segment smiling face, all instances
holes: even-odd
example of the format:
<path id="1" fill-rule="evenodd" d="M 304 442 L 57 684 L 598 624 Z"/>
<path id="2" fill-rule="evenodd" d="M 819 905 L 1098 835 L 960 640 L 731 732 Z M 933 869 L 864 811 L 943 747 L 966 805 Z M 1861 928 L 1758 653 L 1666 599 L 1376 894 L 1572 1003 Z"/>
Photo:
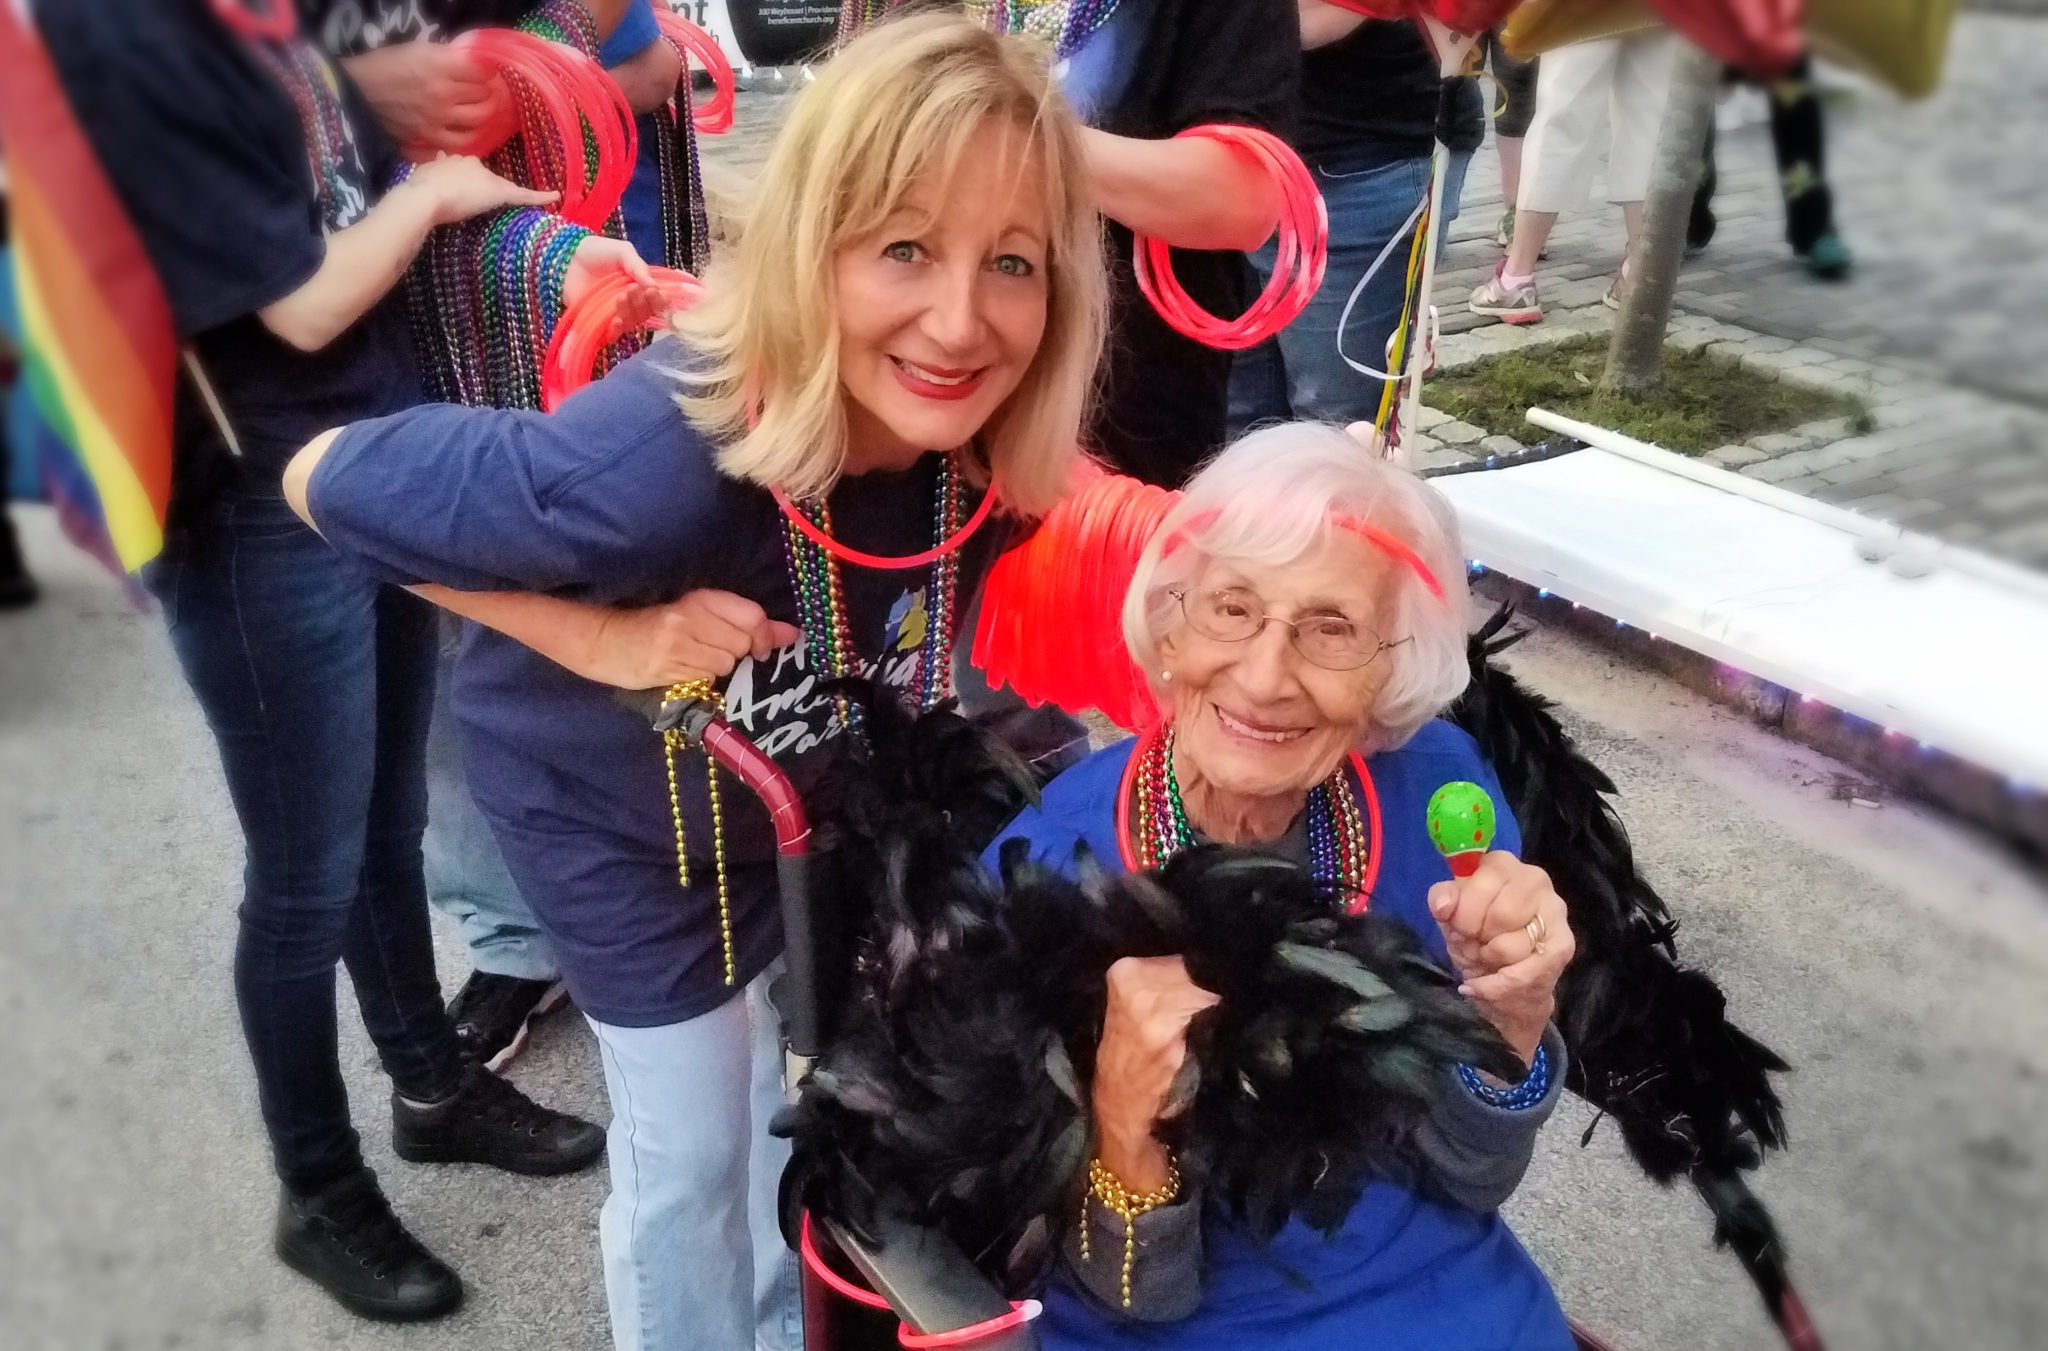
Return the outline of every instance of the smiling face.
<path id="1" fill-rule="evenodd" d="M 846 244 L 834 254 L 833 269 L 840 329 L 839 375 L 846 400 L 849 473 L 905 467 L 926 451 L 966 445 L 1017 388 L 1037 353 L 1048 320 L 1048 229 L 1043 168 L 1022 130 L 993 119 L 980 127 L 950 178 L 917 183 L 880 230 Z"/>
<path id="2" fill-rule="evenodd" d="M 1189 603 L 1215 592 L 1250 592 L 1272 618 L 1255 636 L 1241 641 L 1219 641 L 1194 630 L 1175 609 L 1175 625 L 1157 642 L 1173 710 L 1177 763 L 1184 777 L 1199 779 L 1225 816 L 1241 805 L 1281 803 L 1282 811 L 1255 814 L 1285 824 L 1310 788 L 1330 775 L 1367 732 L 1370 712 L 1393 667 L 1386 652 L 1356 670 L 1330 670 L 1313 664 L 1294 647 L 1286 620 L 1337 617 L 1392 642 L 1402 636 L 1386 631 L 1392 565 L 1379 551 L 1341 531 L 1323 551 L 1280 567 L 1208 560 L 1185 585 Z"/>

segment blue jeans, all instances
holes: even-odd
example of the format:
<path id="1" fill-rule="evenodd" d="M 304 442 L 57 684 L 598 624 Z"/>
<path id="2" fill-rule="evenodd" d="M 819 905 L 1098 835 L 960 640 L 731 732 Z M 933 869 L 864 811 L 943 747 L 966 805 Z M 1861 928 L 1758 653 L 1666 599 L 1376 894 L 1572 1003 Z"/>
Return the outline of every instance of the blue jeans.
<path id="1" fill-rule="evenodd" d="M 1261 423 L 1305 419 L 1347 424 L 1376 418 L 1385 383 L 1353 370 L 1338 354 L 1338 322 L 1354 287 L 1429 191 L 1432 160 L 1424 155 L 1353 170 L 1325 162 L 1312 170 L 1324 197 L 1330 220 L 1328 266 L 1322 286 L 1301 314 L 1275 338 L 1235 355 L 1230 382 L 1230 431 L 1233 438 Z M 1343 350 L 1351 359 L 1376 370 L 1388 370 L 1386 346 L 1401 317 L 1412 232 L 1406 232 L 1358 300 L 1343 331 Z M 1446 225 L 1455 220 L 1469 154 L 1453 155 L 1446 182 Z M 1270 242 L 1249 257 L 1262 287 L 1276 264 L 1276 246 Z"/>
<path id="2" fill-rule="evenodd" d="M 462 757 L 459 726 L 450 702 L 462 623 L 452 615 L 443 617 L 435 700 L 426 751 L 426 778 L 429 804 L 424 846 L 426 888 L 432 906 L 456 922 L 478 971 L 530 980 L 557 980 L 559 972 L 537 922 L 507 868 L 493 832 L 474 801 Z"/>
<path id="3" fill-rule="evenodd" d="M 783 1102 L 779 1029 L 765 992 L 782 965 L 779 960 L 724 1006 L 683 1023 L 632 1029 L 589 1020 L 598 1038 L 612 1115 L 607 1142 L 612 1188 L 600 1215 L 600 1241 L 616 1351 L 801 1351 L 802 1324 L 795 1255 L 784 1243 L 777 1221 L 777 1190 L 791 1147 L 768 1135 L 768 1124 Z"/>
<path id="4" fill-rule="evenodd" d="M 426 812 L 423 758 L 434 676 L 433 608 L 400 589 L 379 585 L 328 547 L 280 498 L 226 494 L 171 538 L 146 579 L 163 606 L 174 648 L 213 731 L 247 851 L 233 983 L 278 1173 L 294 1191 L 307 1192 L 358 1169 L 362 1162 L 338 1060 L 335 968 L 346 964 L 367 1029 L 398 1092 L 411 1099 L 436 1102 L 456 1090 L 463 1065 L 436 979 L 422 872 L 421 838 Z"/>

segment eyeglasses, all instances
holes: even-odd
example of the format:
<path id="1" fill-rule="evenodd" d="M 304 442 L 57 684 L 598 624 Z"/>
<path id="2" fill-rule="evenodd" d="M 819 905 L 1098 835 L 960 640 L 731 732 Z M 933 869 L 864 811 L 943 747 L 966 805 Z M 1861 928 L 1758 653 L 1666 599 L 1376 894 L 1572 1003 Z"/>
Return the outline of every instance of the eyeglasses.
<path id="1" fill-rule="evenodd" d="M 1313 665 L 1332 670 L 1357 670 L 1369 665 L 1384 651 L 1409 641 L 1408 637 L 1386 642 L 1375 632 L 1337 613 L 1318 613 L 1291 620 L 1269 614 L 1262 599 L 1246 588 L 1226 588 L 1199 592 L 1170 590 L 1190 626 L 1202 636 L 1221 642 L 1245 642 L 1260 634 L 1270 621 L 1289 627 L 1293 649 Z"/>

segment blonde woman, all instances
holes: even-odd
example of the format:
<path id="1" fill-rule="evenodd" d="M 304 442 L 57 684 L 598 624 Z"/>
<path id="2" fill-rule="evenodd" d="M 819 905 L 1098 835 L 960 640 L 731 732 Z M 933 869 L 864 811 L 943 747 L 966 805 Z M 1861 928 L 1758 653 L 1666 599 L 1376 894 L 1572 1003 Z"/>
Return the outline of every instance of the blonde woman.
<path id="1" fill-rule="evenodd" d="M 774 1226 L 774 1192 L 786 1149 L 765 1136 L 779 1077 L 764 978 L 780 947 L 768 819 L 736 785 L 724 792 L 719 850 L 701 763 L 679 765 L 674 785 L 691 868 L 682 887 L 664 746 L 607 686 L 653 687 L 690 677 L 723 678 L 728 715 L 806 787 L 858 721 L 820 689 L 837 674 L 864 672 L 924 698 L 944 691 L 952 636 L 1006 530 L 982 519 L 985 499 L 1008 518 L 1042 513 L 1064 489 L 1101 340 L 1104 271 L 1076 124 L 1030 49 L 955 16 L 926 16 L 894 24 L 850 46 L 799 99 L 764 170 L 752 216 L 679 331 L 547 415 L 432 407 L 327 434 L 295 458 L 286 483 L 292 505 L 343 551 L 489 627 L 473 629 L 455 692 L 474 791 L 600 1042 L 613 1117 L 601 1236 L 615 1340 L 626 1351 L 798 1345 L 792 1267 Z M 927 553 L 937 559 L 889 569 L 871 562 Z"/>

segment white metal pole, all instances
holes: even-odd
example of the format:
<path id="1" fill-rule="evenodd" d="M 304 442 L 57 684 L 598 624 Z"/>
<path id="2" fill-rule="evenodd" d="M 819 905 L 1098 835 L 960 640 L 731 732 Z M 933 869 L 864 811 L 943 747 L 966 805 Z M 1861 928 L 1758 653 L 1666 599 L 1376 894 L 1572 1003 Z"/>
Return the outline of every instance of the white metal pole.
<path id="1" fill-rule="evenodd" d="M 1407 386 L 1398 441 L 1405 443 L 1419 420 L 1423 380 L 1434 330 L 1433 291 L 1443 230 L 1444 204 L 1451 151 L 1439 138 L 1434 147 L 1429 206 L 1422 243 L 1423 253 L 1420 290 L 1407 357 Z M 1478 38 L 1455 33 L 1440 20 L 1430 15 L 1422 20 L 1439 62 L 1441 79 L 1448 80 L 1461 74 Z"/>

